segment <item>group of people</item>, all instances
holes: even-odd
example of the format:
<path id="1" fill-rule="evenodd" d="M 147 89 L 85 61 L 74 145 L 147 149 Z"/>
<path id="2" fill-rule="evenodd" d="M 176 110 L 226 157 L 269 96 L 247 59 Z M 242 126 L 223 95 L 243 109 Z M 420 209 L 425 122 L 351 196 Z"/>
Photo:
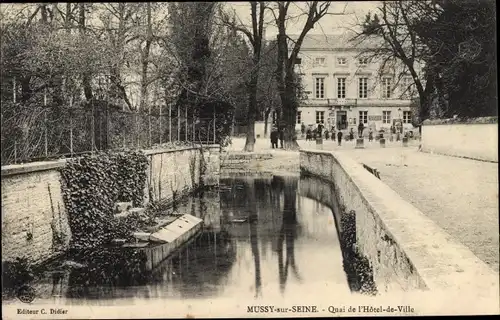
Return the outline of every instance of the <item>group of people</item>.
<path id="1" fill-rule="evenodd" d="M 318 124 L 317 128 L 312 128 L 310 127 L 306 129 L 304 125 L 302 125 L 302 134 L 306 133 L 305 134 L 306 141 L 310 141 L 321 137 L 321 138 L 334 140 L 337 139 L 338 144 L 340 147 L 344 133 L 340 129 L 337 133 L 335 127 L 336 126 L 332 126 L 330 130 L 325 129 L 324 133 L 322 132 L 323 128 L 323 124 Z M 358 124 L 358 137 L 362 137 L 365 127 L 363 123 Z M 348 134 L 347 140 L 354 140 L 355 133 L 352 127 Z M 369 130 L 368 138 L 370 142 L 374 139 L 373 133 L 373 129 L 371 127 Z"/>

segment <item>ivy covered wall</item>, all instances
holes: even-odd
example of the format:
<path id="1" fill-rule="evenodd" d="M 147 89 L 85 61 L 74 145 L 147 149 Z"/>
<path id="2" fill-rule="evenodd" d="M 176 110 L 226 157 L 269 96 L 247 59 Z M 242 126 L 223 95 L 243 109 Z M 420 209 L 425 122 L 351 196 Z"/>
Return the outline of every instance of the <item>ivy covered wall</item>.
<path id="1" fill-rule="evenodd" d="M 124 237 L 130 229 L 137 226 L 138 222 L 134 217 L 118 220 L 112 218 L 114 201 L 134 201 L 134 206 L 141 207 L 150 202 L 168 201 L 203 184 L 217 184 L 220 164 L 218 145 L 201 149 L 192 147 L 175 150 L 152 150 L 143 152 L 105 153 L 62 161 L 55 161 L 2 167 L 2 260 L 9 261 L 22 257 L 36 263 L 46 260 L 65 251 L 70 247 L 87 248 L 100 245 L 112 238 Z"/>

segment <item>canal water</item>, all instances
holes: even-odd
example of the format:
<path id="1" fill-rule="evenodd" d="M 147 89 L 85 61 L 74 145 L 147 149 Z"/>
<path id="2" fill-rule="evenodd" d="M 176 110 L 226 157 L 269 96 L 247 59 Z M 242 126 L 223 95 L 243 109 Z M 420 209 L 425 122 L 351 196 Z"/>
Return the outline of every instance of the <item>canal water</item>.
<path id="1" fill-rule="evenodd" d="M 247 299 L 281 297 L 285 299 L 289 296 L 322 294 L 349 295 L 351 291 L 344 271 L 342 253 L 333 213 L 328 207 L 299 194 L 300 178 L 293 176 L 274 176 L 270 177 L 237 177 L 221 179 L 220 189 L 206 191 L 191 197 L 176 207 L 178 213 L 188 213 L 202 218 L 206 222 L 203 231 L 199 236 L 163 262 L 150 274 L 136 274 L 121 267 L 113 266 L 114 258 L 107 257 L 102 261 L 96 261 L 94 267 L 71 268 L 61 271 L 47 273 L 45 278 L 36 286 L 40 298 L 50 300 L 55 303 L 76 304 L 115 304 L 126 299 L 199 300 L 230 299 L 235 296 Z"/>

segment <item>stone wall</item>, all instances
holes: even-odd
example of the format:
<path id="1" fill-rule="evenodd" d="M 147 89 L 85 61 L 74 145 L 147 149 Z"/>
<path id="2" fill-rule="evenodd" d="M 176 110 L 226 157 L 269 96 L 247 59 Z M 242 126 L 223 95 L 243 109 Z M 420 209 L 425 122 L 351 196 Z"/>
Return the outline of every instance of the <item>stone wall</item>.
<path id="1" fill-rule="evenodd" d="M 174 150 L 147 150 L 145 152 L 149 159 L 149 165 L 147 171 L 148 175 L 145 188 L 145 204 L 151 201 L 170 201 L 177 197 L 179 197 L 200 186 L 201 183 L 208 186 L 213 185 L 218 185 L 218 181 L 220 166 L 220 154 L 218 145 L 205 147 L 201 153 L 198 149 L 188 147 Z"/>
<path id="2" fill-rule="evenodd" d="M 58 168 L 63 166 L 65 162 L 41 162 L 22 165 L 13 165 L 2 167 L 2 260 L 12 260 L 16 257 L 25 257 L 35 262 L 39 262 L 45 259 L 63 252 L 68 246 L 71 236 L 66 209 L 63 201 L 60 182 L 61 178 Z"/>
<path id="3" fill-rule="evenodd" d="M 496 117 L 489 117 L 487 118 L 479 118 L 467 120 L 453 119 L 448 119 L 429 121 L 425 121 L 422 127 L 422 139 L 421 141 L 422 151 L 452 156 L 462 157 L 487 161 L 498 162 L 498 122 Z"/>
<path id="4" fill-rule="evenodd" d="M 456 242 L 444 231 L 417 209 L 402 199 L 398 194 L 352 159 L 340 153 L 314 150 L 300 150 L 300 163 L 302 171 L 333 183 L 338 205 L 346 212 L 354 211 L 356 223 L 356 241 L 360 254 L 367 258 L 373 270 L 373 277 L 379 292 L 398 290 L 425 289 L 459 292 L 466 291 L 482 297 L 498 297 L 498 275 L 464 246 Z"/>
<path id="5" fill-rule="evenodd" d="M 273 154 L 269 153 L 258 153 L 236 152 L 225 153 L 222 157 L 220 167 L 225 173 L 252 172 L 261 172 L 267 169 L 261 166 L 261 161 L 268 160 L 273 158 Z"/>
<path id="6" fill-rule="evenodd" d="M 18 257 L 25 257 L 36 263 L 46 260 L 63 252 L 68 249 L 71 235 L 68 218 L 61 191 L 61 176 L 58 169 L 65 165 L 65 161 L 51 161 L 26 164 L 5 166 L 1 168 L 2 180 L 2 261 L 12 260 Z M 175 150 L 149 150 L 145 152 L 149 159 L 148 174 L 144 202 L 163 200 L 172 200 L 175 195 L 181 196 L 200 184 L 200 174 L 204 185 L 211 185 L 218 184 L 220 162 L 219 157 L 219 146 L 208 146 L 203 149 L 203 156 L 199 148 L 186 148 Z"/>

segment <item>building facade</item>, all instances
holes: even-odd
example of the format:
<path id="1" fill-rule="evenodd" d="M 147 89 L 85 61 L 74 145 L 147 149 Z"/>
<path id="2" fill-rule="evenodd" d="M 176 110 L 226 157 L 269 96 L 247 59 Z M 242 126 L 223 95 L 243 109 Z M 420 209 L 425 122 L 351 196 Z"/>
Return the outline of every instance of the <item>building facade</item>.
<path id="1" fill-rule="evenodd" d="M 315 126 L 320 123 L 330 130 L 334 125 L 336 130 L 340 129 L 349 131 L 352 127 L 356 133 L 358 125 L 362 122 L 365 128 L 371 128 L 375 131 L 382 129 L 387 131 L 393 125 L 404 130 L 414 130 L 412 123 L 412 100 L 415 96 L 413 79 L 411 75 L 401 72 L 402 68 L 391 67 L 381 71 L 381 62 L 375 57 L 369 57 L 363 53 L 367 47 L 353 46 L 348 39 L 348 35 L 310 35 L 305 38 L 300 51 L 300 64 L 295 65 L 297 72 L 301 75 L 307 100 L 302 101 L 297 113 L 296 129 L 300 130 L 302 123 L 308 126 Z"/>

